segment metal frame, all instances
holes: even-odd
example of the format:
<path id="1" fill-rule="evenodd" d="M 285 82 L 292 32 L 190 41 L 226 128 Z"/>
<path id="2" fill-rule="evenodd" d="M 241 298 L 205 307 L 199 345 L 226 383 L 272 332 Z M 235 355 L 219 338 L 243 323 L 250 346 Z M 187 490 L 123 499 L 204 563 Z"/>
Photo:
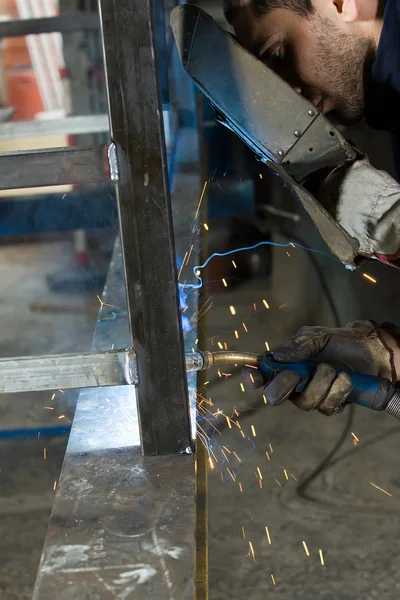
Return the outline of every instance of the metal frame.
<path id="1" fill-rule="evenodd" d="M 0 22 L 0 38 L 7 37 L 14 37 L 35 34 L 51 33 L 55 32 L 66 33 L 70 33 L 83 30 L 98 30 L 100 26 L 99 17 L 97 13 L 81 12 L 76 13 L 65 14 L 54 17 L 48 17 L 29 19 L 19 19 Z"/>
<path id="2" fill-rule="evenodd" d="M 105 64 L 112 139 L 116 146 L 120 176 L 117 188 L 126 279 L 129 319 L 133 344 L 137 354 L 139 377 L 138 402 L 142 436 L 142 446 L 144 454 L 163 454 L 190 451 L 192 445 L 189 422 L 189 403 L 187 390 L 183 340 L 179 320 L 176 263 L 165 144 L 158 74 L 152 0 L 99 0 L 100 11 L 103 33 Z"/>
<path id="3" fill-rule="evenodd" d="M 142 450 L 145 455 L 191 453 L 192 445 L 183 340 L 179 314 L 176 264 L 162 111 L 158 74 L 153 0 L 99 0 L 103 38 L 112 143 L 108 146 L 76 147 L 0 154 L 0 189 L 70 184 L 86 184 L 112 180 L 117 186 L 117 191 L 131 343 L 136 353 L 139 382 L 137 396 L 141 433 Z M 44 32 L 72 26 L 66 15 L 53 21 L 53 29 L 48 21 L 41 19 L 7 25 L 12 35 Z M 31 372 L 29 390 L 43 389 L 43 382 L 37 370 L 29 368 L 44 358 L 24 358 L 24 367 Z M 101 366 L 98 358 L 87 365 L 87 381 L 95 381 Z M 10 358 L 0 362 L 0 375 L 3 367 L 6 374 Z M 79 354 L 72 359 L 79 369 Z M 53 372 L 55 389 L 60 386 Z M 67 381 L 63 388 L 72 387 Z"/>
<path id="4" fill-rule="evenodd" d="M 62 470 L 57 487 L 52 513 L 33 595 L 34 600 L 82 600 L 134 598 L 139 600 L 193 599 L 196 578 L 194 574 L 195 514 L 198 505 L 195 496 L 194 455 L 141 456 L 137 405 L 135 401 L 139 388 L 126 385 L 122 387 L 86 389 L 80 393 Z M 115 344 L 128 345 L 130 335 L 124 288 L 124 271 L 120 245 L 117 241 L 104 292 L 105 304 L 96 327 L 93 343 L 95 352 L 104 352 Z M 109 320 L 113 313 L 110 304 L 121 308 L 118 320 Z"/>

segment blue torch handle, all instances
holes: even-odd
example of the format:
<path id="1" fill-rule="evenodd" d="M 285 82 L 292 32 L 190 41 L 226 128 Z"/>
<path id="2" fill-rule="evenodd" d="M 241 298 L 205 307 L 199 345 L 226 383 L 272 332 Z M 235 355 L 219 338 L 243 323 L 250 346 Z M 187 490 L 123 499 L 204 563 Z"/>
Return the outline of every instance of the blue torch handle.
<path id="1" fill-rule="evenodd" d="M 337 373 L 346 372 L 351 378 L 353 385 L 353 389 L 347 400 L 365 407 L 375 410 L 384 410 L 395 390 L 389 380 L 376 377 L 348 371 L 338 370 Z M 288 370 L 296 372 L 299 376 L 301 380 L 294 392 L 300 393 L 304 390 L 308 382 L 315 372 L 318 364 L 306 361 L 297 363 L 282 363 L 269 358 L 264 357 L 259 365 L 259 369 L 263 377 L 266 384 L 270 382 L 277 373 L 283 370 Z"/>

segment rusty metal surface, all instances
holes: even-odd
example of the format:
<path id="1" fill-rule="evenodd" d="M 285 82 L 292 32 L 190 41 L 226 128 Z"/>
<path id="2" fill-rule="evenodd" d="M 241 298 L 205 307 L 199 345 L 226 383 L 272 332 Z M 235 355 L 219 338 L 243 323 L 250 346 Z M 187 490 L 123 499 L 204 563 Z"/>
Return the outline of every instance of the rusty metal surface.
<path id="1" fill-rule="evenodd" d="M 192 598 L 194 579 L 194 457 L 189 455 L 143 457 L 140 452 L 140 441 L 135 386 L 83 390 L 80 394 L 40 565 L 33 598 L 37 600 L 111 600 Z M 129 336 L 120 245 L 117 241 L 103 298 L 106 303 L 100 312 L 93 345 L 95 350 L 108 350 L 111 346 L 124 347 L 128 344 Z"/>

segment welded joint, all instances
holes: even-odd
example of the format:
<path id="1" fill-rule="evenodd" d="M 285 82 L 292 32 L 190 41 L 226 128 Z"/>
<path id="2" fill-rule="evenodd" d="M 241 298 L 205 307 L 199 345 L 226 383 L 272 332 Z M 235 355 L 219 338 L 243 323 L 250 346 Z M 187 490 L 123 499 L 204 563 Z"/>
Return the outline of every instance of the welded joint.
<path id="1" fill-rule="evenodd" d="M 124 373 L 125 379 L 127 384 L 134 385 L 138 385 L 139 381 L 138 372 L 137 359 L 136 352 L 131 348 L 127 349 L 127 350 L 120 354 L 120 362 Z"/>
<path id="2" fill-rule="evenodd" d="M 108 147 L 108 160 L 110 172 L 110 176 L 111 180 L 115 183 L 119 183 L 119 173 L 117 157 L 117 152 L 115 143 L 112 142 Z"/>

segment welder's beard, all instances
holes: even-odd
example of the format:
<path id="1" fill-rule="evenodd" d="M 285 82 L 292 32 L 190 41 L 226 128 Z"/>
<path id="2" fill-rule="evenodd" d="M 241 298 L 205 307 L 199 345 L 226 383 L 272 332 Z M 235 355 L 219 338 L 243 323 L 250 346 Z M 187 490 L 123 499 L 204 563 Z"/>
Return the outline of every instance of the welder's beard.
<path id="1" fill-rule="evenodd" d="M 370 64 L 371 44 L 369 40 L 344 33 L 328 20 L 317 15 L 314 20 L 315 50 L 314 54 L 316 71 L 321 84 L 317 86 L 319 92 L 334 105 L 333 114 L 340 123 L 347 124 L 358 120 L 364 115 L 364 75 Z"/>

